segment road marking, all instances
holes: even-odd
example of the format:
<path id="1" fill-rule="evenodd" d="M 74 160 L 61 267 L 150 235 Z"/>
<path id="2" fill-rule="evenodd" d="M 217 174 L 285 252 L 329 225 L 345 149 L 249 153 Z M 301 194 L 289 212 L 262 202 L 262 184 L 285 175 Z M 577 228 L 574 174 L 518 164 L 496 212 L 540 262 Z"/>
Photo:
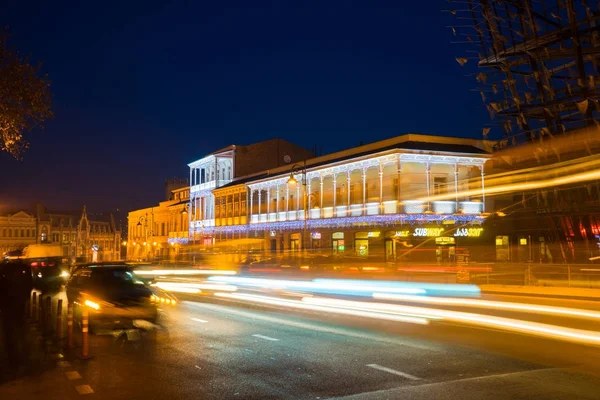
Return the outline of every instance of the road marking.
<path id="1" fill-rule="evenodd" d="M 71 363 L 68 361 L 60 361 L 56 364 L 60 367 L 71 367 Z"/>
<path id="2" fill-rule="evenodd" d="M 424 343 L 417 343 L 411 340 L 405 340 L 373 333 L 364 333 L 356 331 L 351 327 L 343 328 L 329 327 L 314 323 L 293 321 L 286 319 L 263 315 L 260 314 L 260 311 L 250 312 L 240 310 L 236 310 L 230 307 L 219 305 L 200 304 L 196 302 L 184 301 L 188 305 L 198 308 L 208 309 L 221 315 L 225 313 L 239 316 L 256 321 L 260 321 L 280 325 L 285 325 L 291 327 L 337 335 L 351 337 L 366 340 L 370 342 L 374 341 L 403 346 L 439 353 L 448 353 L 442 345 L 428 345 Z M 225 299 L 221 300 L 233 303 L 240 303 L 236 301 Z"/>
<path id="3" fill-rule="evenodd" d="M 203 320 L 198 318 L 191 318 L 191 320 L 202 323 L 206 323 L 208 322 L 207 320 Z"/>
<path id="4" fill-rule="evenodd" d="M 367 367 L 373 368 L 382 371 L 397 375 L 411 380 L 420 380 L 421 378 L 412 375 L 399 371 L 376 364 L 368 364 Z"/>
<path id="5" fill-rule="evenodd" d="M 82 377 L 79 373 L 78 371 L 69 371 L 65 373 L 65 374 L 68 380 L 75 380 L 82 379 Z"/>
<path id="6" fill-rule="evenodd" d="M 251 336 L 255 337 L 270 341 L 279 341 L 279 339 L 266 336 L 258 334 L 254 334 Z"/>
<path id="7" fill-rule="evenodd" d="M 94 392 L 92 388 L 88 385 L 78 385 L 80 386 L 76 386 L 75 388 L 80 395 L 93 394 Z"/>
<path id="8" fill-rule="evenodd" d="M 195 365 L 195 368 L 200 369 L 202 368 L 197 365 Z"/>

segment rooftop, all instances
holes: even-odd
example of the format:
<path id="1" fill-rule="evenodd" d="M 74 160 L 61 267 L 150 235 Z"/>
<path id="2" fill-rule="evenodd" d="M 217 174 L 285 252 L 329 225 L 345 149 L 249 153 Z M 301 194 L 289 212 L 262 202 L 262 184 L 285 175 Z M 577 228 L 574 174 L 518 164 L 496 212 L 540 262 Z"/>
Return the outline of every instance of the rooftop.
<path id="1" fill-rule="evenodd" d="M 443 137 L 439 136 L 415 134 L 404 135 L 355 147 L 306 160 L 306 168 L 312 168 L 378 153 L 394 150 L 407 150 L 411 152 L 422 152 L 469 156 L 491 156 L 492 147 L 495 142 L 474 139 Z M 239 178 L 217 189 L 221 189 L 258 180 L 288 172 L 293 168 L 291 164 L 278 168 Z"/>

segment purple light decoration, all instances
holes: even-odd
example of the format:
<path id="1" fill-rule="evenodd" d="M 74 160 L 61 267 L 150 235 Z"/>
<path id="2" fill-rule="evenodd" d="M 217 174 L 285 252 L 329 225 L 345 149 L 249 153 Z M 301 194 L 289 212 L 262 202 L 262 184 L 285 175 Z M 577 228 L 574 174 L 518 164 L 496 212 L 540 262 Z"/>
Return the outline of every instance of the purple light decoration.
<path id="1" fill-rule="evenodd" d="M 486 217 L 478 215 L 459 214 L 455 215 L 425 214 L 395 214 L 391 215 L 382 215 L 351 217 L 319 219 L 307 219 L 307 230 L 319 229 L 336 228 L 374 227 L 379 226 L 387 227 L 405 224 L 415 225 L 421 223 L 435 223 L 440 224 L 446 221 L 455 221 L 459 225 L 468 224 L 482 223 Z M 232 233 L 253 231 L 274 230 L 302 230 L 304 226 L 304 220 L 255 223 L 244 225 L 220 226 L 212 228 L 203 228 L 202 233 L 210 234 L 219 233 Z"/>
<path id="2" fill-rule="evenodd" d="M 189 240 L 187 239 L 189 238 L 169 238 L 167 239 L 168 243 L 183 244 L 187 244 Z"/>

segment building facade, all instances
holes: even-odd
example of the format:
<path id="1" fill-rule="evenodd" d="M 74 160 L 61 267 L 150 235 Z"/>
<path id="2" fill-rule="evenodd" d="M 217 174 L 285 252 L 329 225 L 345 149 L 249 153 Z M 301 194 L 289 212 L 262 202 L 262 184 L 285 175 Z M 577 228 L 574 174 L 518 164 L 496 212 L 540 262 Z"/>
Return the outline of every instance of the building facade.
<path id="1" fill-rule="evenodd" d="M 216 211 L 213 190 L 228 184 L 237 178 L 280 167 L 290 161 L 298 162 L 313 157 L 314 153 L 294 144 L 281 139 L 272 139 L 245 146 L 232 145 L 208 155 L 189 164 L 190 172 L 190 192 L 189 217 L 190 234 L 194 243 L 202 243 L 208 245 L 214 242 L 213 229 L 216 223 Z M 235 206 L 232 203 L 232 213 Z"/>
<path id="2" fill-rule="evenodd" d="M 74 212 L 58 212 L 50 211 L 41 205 L 37 205 L 35 213 L 22 211 L 4 216 L 0 216 L 0 244 L 2 251 L 19 250 L 30 244 L 45 243 L 59 245 L 63 248 L 63 257 L 71 259 L 77 259 L 82 262 L 92 261 L 95 257 L 97 261 L 108 261 L 120 259 L 120 247 L 121 235 L 115 224 L 113 216 L 109 214 L 103 219 L 97 218 L 88 218 L 86 207 L 80 213 Z"/>
<path id="3" fill-rule="evenodd" d="M 236 180 L 212 191 L 215 200 L 215 224 L 204 227 L 205 235 L 211 235 L 216 242 L 247 237 L 264 239 L 264 251 L 296 253 L 305 250 L 327 254 L 375 258 L 391 262 L 407 257 L 414 260 L 454 261 L 482 236 L 484 213 L 490 202 L 485 196 L 485 165 L 490 159 L 491 143 L 482 141 L 417 135 L 406 135 L 307 160 L 295 165 L 288 165 Z M 246 224 L 242 221 L 241 201 L 246 196 Z"/>
<path id="4" fill-rule="evenodd" d="M 0 216 L 0 254 L 16 250 L 20 250 L 30 244 L 35 244 L 37 240 L 37 219 L 34 213 L 29 213 L 24 211 L 20 211 L 15 213 Z"/>
<path id="5" fill-rule="evenodd" d="M 132 211 L 128 213 L 128 240 L 124 242 L 127 247 L 127 259 L 147 261 L 174 260 L 178 258 L 181 253 L 181 246 L 188 244 L 188 217 L 189 187 L 183 187 L 170 191 L 169 200 L 161 202 L 156 206 Z"/>

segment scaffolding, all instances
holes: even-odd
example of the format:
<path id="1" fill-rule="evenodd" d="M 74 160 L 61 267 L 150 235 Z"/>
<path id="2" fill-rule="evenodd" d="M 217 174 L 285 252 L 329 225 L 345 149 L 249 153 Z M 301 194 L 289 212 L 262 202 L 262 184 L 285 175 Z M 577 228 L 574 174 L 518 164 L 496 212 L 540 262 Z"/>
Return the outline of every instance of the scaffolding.
<path id="1" fill-rule="evenodd" d="M 476 59 L 478 72 L 474 73 L 477 82 L 475 90 L 480 92 L 483 101 L 494 123 L 483 128 L 483 133 L 486 137 L 492 128 L 499 127 L 503 134 L 503 146 L 512 146 L 528 141 L 543 140 L 582 127 L 596 124 L 600 111 L 600 79 L 599 70 L 600 48 L 600 12 L 598 3 L 585 0 L 451 0 L 450 7 L 457 7 L 446 11 L 454 15 L 456 24 L 449 27 L 460 45 L 464 45 L 464 56 L 455 58 L 460 65 L 468 66 L 470 60 Z"/>

